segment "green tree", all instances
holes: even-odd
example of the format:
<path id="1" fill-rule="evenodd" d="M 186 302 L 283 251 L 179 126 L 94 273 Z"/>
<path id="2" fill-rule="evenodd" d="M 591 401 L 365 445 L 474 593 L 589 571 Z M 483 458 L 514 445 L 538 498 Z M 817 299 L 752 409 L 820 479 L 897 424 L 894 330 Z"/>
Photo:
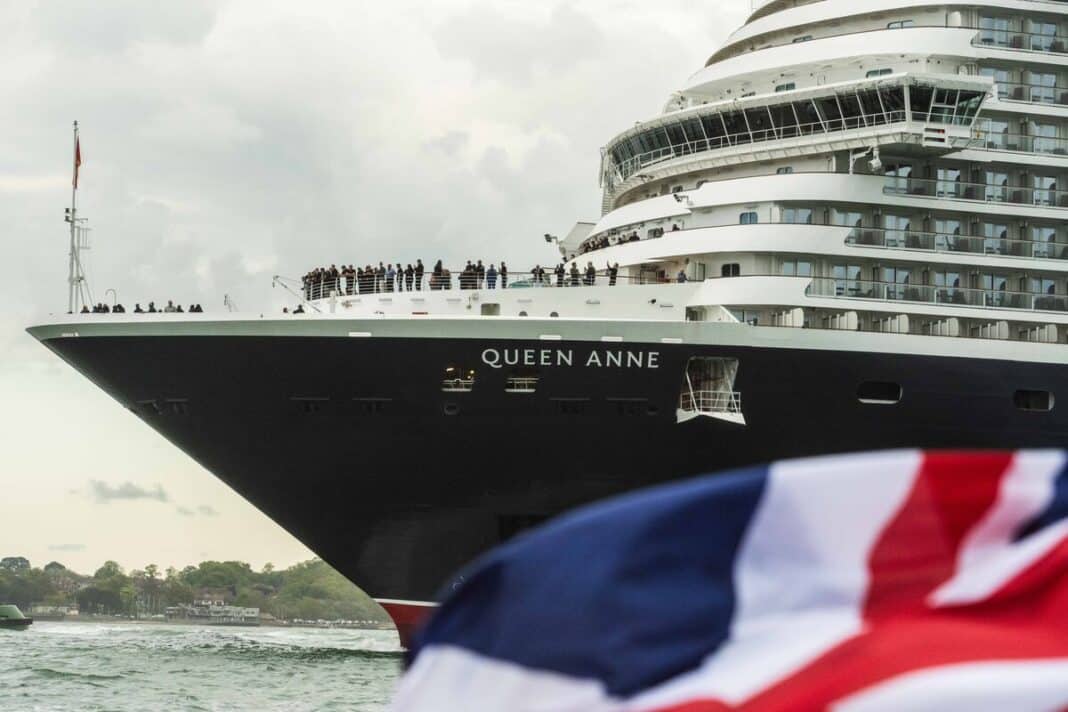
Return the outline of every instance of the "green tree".
<path id="1" fill-rule="evenodd" d="M 30 562 L 25 557 L 17 556 L 11 556 L 0 559 L 0 569 L 11 571 L 21 571 L 30 569 Z"/>

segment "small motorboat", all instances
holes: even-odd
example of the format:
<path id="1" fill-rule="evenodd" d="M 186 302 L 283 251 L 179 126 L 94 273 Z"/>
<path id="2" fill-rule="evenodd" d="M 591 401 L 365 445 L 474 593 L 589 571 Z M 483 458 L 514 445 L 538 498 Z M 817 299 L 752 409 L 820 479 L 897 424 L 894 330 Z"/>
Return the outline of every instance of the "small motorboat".
<path id="1" fill-rule="evenodd" d="M 24 630 L 30 626 L 33 622 L 32 618 L 24 616 L 17 606 L 13 605 L 0 605 L 0 630 Z"/>

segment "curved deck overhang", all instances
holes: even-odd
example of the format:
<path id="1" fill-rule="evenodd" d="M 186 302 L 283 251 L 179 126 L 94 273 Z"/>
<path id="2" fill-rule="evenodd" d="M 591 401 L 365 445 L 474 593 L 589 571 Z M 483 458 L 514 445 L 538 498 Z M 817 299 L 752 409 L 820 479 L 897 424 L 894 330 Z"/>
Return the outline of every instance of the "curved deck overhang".
<path id="1" fill-rule="evenodd" d="M 999 269 L 1025 270 L 1043 273 L 1068 273 L 1068 260 L 1032 258 L 975 253 L 886 247 L 852 243 L 847 240 L 856 233 L 854 228 L 832 225 L 766 223 L 750 225 L 732 225 L 690 229 L 678 232 L 666 232 L 663 237 L 616 245 L 581 255 L 575 259 L 581 263 L 590 260 L 596 264 L 617 263 L 623 268 L 647 264 L 678 262 L 687 256 L 717 254 L 753 254 L 818 255 L 829 257 L 875 259 L 899 262 L 922 262 L 930 264 L 959 265 L 963 262 L 972 267 Z"/>
<path id="2" fill-rule="evenodd" d="M 810 294 L 809 291 L 815 279 L 807 277 L 753 276 L 713 279 L 704 281 L 688 306 L 744 306 L 747 310 L 762 307 L 793 307 L 826 309 L 834 311 L 873 311 L 891 314 L 906 314 L 940 319 L 955 318 L 995 321 L 1068 324 L 1068 312 L 1003 309 L 993 307 L 959 306 L 942 302 L 937 303 L 842 297 L 829 297 Z M 1063 344 L 1047 344 L 1050 346 L 1064 348 Z M 1013 341 L 1008 343 L 1021 346 L 1021 342 Z"/>
<path id="3" fill-rule="evenodd" d="M 931 57 L 960 57 L 974 60 L 980 56 L 980 48 L 972 44 L 978 33 L 976 29 L 919 27 L 893 30 L 886 29 L 814 39 L 807 42 L 770 47 L 731 57 L 701 69 L 687 80 L 681 91 L 696 94 L 710 94 L 727 87 L 755 81 L 758 77 L 785 72 L 796 76 L 817 75 L 820 68 L 829 64 L 858 61 L 868 66 L 875 66 L 880 57 L 906 61 Z"/>
<path id="4" fill-rule="evenodd" d="M 706 183 L 699 188 L 679 195 L 689 210 L 737 205 L 742 206 L 782 202 L 806 202 L 814 204 L 840 203 L 909 208 L 919 211 L 940 209 L 994 216 L 1064 220 L 1068 217 L 1068 209 L 1064 208 L 940 197 L 935 198 L 886 192 L 887 182 L 884 176 L 836 173 L 791 173 L 793 174 L 755 176 Z M 607 231 L 637 223 L 669 219 L 680 214 L 675 206 L 680 205 L 672 195 L 628 205 L 605 215 L 590 233 L 593 238 Z"/>
<path id="5" fill-rule="evenodd" d="M 1048 15 L 1068 15 L 1068 4 L 1062 2 L 1030 0 L 983 0 L 976 2 L 951 2 L 935 3 L 930 0 L 868 0 L 862 4 L 852 0 L 825 0 L 816 3 L 783 9 L 748 22 L 729 36 L 723 46 L 709 59 L 707 65 L 748 50 L 738 48 L 740 44 L 757 42 L 766 35 L 823 23 L 831 23 L 883 13 L 892 13 L 922 8 L 957 8 L 961 10 L 976 8 L 987 8 L 999 11 L 1039 12 Z"/>

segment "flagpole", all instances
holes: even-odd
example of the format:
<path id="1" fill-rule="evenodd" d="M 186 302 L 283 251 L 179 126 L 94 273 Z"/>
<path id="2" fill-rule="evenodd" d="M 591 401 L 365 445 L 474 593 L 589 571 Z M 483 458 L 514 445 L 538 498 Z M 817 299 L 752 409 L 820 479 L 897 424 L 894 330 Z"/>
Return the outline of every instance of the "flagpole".
<path id="1" fill-rule="evenodd" d="M 70 241 L 68 285 L 69 289 L 68 302 L 68 313 L 74 313 L 77 305 L 77 285 L 76 264 L 79 260 L 77 254 L 77 231 L 76 198 L 78 171 L 78 138 L 79 134 L 78 121 L 73 121 L 73 170 L 71 206 L 68 218 L 70 223 Z"/>

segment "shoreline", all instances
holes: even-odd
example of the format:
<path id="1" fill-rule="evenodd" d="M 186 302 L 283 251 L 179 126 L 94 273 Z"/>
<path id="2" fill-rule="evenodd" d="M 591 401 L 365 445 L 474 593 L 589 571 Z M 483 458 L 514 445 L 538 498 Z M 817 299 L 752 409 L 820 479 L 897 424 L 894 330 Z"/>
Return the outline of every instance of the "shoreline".
<path id="1" fill-rule="evenodd" d="M 378 626 L 357 625 L 300 623 L 291 623 L 280 621 L 261 622 L 257 624 L 215 624 L 203 621 L 187 619 L 167 619 L 163 620 L 143 618 L 130 618 L 118 616 L 83 616 L 79 615 L 61 618 L 47 618 L 33 617 L 34 623 L 119 623 L 143 625 L 164 625 L 197 626 L 207 628 L 263 628 L 341 630 L 394 630 L 392 625 L 385 623 Z"/>

